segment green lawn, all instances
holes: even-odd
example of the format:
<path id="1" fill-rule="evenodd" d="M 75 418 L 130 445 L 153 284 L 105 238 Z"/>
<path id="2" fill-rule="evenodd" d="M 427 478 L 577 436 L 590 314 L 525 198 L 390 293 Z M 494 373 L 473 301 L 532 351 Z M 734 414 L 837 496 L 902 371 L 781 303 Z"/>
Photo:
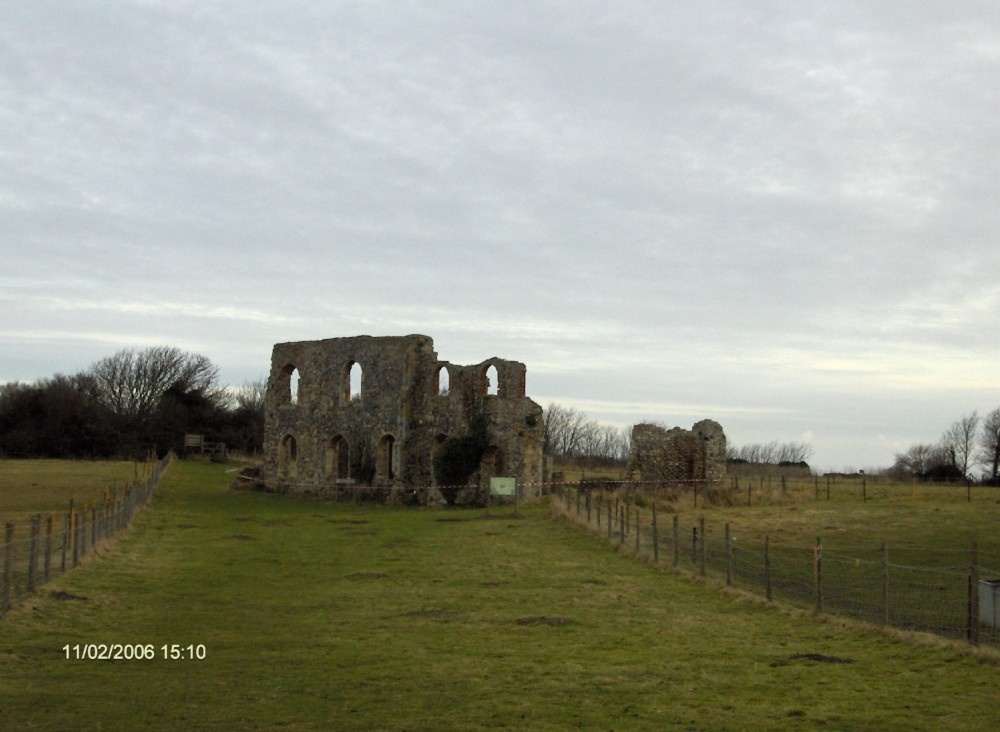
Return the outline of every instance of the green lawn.
<path id="1" fill-rule="evenodd" d="M 61 513 L 67 511 L 71 498 L 77 507 L 102 500 L 107 490 L 116 488 L 123 489 L 125 485 L 143 479 L 151 466 L 129 461 L 21 460 L 0 459 L 0 524 L 9 521 L 14 522 L 20 533 L 27 531 L 27 523 L 32 515 L 52 512 Z"/>
<path id="2" fill-rule="evenodd" d="M 81 568 L 62 576 L 0 622 L 0 729 L 389 729 L 393 730 L 544 729 L 988 729 L 1000 727 L 1000 668 L 977 660 L 961 647 L 906 644 L 884 635 L 737 600 L 730 594 L 635 561 L 537 506 L 484 518 L 481 510 L 423 510 L 346 506 L 309 499 L 230 491 L 224 465 L 178 461 L 171 467 L 157 495 L 125 534 Z M 63 646 L 96 643 L 149 644 L 158 658 L 138 661 L 66 660 Z M 162 645 L 204 644 L 205 660 L 163 660 Z"/>

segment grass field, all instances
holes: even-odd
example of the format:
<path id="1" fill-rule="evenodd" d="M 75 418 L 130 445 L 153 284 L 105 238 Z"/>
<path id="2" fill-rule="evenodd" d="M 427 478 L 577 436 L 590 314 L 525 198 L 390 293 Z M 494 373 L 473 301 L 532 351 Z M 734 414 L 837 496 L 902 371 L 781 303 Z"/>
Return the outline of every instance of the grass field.
<path id="1" fill-rule="evenodd" d="M 900 642 L 887 635 L 738 600 L 727 592 L 659 570 L 609 548 L 578 528 L 550 516 L 546 506 L 524 507 L 515 518 L 507 508 L 486 519 L 481 510 L 404 510 L 232 491 L 223 465 L 178 461 L 128 533 L 0 620 L 0 729 L 397 729 L 401 730 L 554 729 L 991 729 L 1000 725 L 996 699 L 1000 670 L 947 643 L 920 645 Z M 154 659 L 106 661 L 67 659 L 64 646 L 115 643 L 150 646 Z M 165 659 L 175 644 L 180 655 L 204 645 L 205 659 Z"/>
<path id="2" fill-rule="evenodd" d="M 39 513 L 67 511 L 71 498 L 78 507 L 102 499 L 108 488 L 121 487 L 142 477 L 146 465 L 129 461 L 18 460 L 0 459 L 0 524 L 11 521 L 18 525 L 25 525 L 31 516 Z"/>

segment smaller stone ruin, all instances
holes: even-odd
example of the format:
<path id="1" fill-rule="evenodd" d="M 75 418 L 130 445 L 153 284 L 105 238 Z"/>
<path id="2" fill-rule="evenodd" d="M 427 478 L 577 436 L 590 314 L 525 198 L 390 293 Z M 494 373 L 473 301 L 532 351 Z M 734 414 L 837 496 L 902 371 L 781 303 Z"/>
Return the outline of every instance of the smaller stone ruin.
<path id="1" fill-rule="evenodd" d="M 702 420 L 693 425 L 689 431 L 678 427 L 668 429 L 651 424 L 638 424 L 633 427 L 631 435 L 631 449 L 627 469 L 628 479 L 669 483 L 698 481 L 709 482 L 721 482 L 726 475 L 726 437 L 720 424 L 712 420 Z"/>

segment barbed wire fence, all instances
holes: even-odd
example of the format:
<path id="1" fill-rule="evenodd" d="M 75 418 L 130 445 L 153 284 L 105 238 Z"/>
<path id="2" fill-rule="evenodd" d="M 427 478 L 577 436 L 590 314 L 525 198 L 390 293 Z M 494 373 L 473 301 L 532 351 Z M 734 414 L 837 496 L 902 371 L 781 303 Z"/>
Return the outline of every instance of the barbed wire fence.
<path id="1" fill-rule="evenodd" d="M 825 546 L 821 536 L 810 547 L 774 542 L 766 535 L 763 541 L 748 541 L 733 536 L 728 523 L 710 523 L 704 518 L 657 511 L 655 501 L 635 501 L 641 493 L 605 492 L 566 484 L 553 487 L 553 510 L 640 557 L 683 573 L 719 580 L 732 587 L 818 613 L 850 617 L 887 626 L 965 640 L 972 644 L 1000 644 L 1000 553 L 982 551 L 975 541 L 967 547 L 946 550 L 915 546 Z"/>
<path id="2" fill-rule="evenodd" d="M 147 504 L 173 456 L 169 454 L 153 465 L 145 479 L 119 489 L 107 489 L 102 500 L 78 507 L 71 499 L 67 511 L 59 513 L 36 514 L 21 528 L 12 522 L 5 522 L 3 542 L 0 546 L 0 618 L 12 607 L 53 578 L 74 568 L 100 545 L 128 527 L 136 511 Z"/>

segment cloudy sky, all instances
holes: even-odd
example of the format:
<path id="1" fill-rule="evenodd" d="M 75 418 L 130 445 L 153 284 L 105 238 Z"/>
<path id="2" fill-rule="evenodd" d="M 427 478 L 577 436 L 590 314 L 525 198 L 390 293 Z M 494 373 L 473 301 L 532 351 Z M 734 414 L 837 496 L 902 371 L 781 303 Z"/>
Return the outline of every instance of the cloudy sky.
<path id="1" fill-rule="evenodd" d="M 603 422 L 627 425 L 648 418 L 685 426 L 707 416 L 722 423 L 732 443 L 804 440 L 813 445 L 813 466 L 834 469 L 882 466 L 915 441 L 933 441 L 960 415 L 1000 407 L 1000 6 L 994 2 L 563 2 L 469 1 L 281 2 L 1 0 L 0 10 L 0 382 L 74 373 L 126 346 L 172 345 L 211 357 L 230 384 L 264 376 L 275 342 L 355 335 L 428 334 L 442 360 L 474 364 L 494 355 L 526 362 L 531 397 L 575 407 Z"/>

